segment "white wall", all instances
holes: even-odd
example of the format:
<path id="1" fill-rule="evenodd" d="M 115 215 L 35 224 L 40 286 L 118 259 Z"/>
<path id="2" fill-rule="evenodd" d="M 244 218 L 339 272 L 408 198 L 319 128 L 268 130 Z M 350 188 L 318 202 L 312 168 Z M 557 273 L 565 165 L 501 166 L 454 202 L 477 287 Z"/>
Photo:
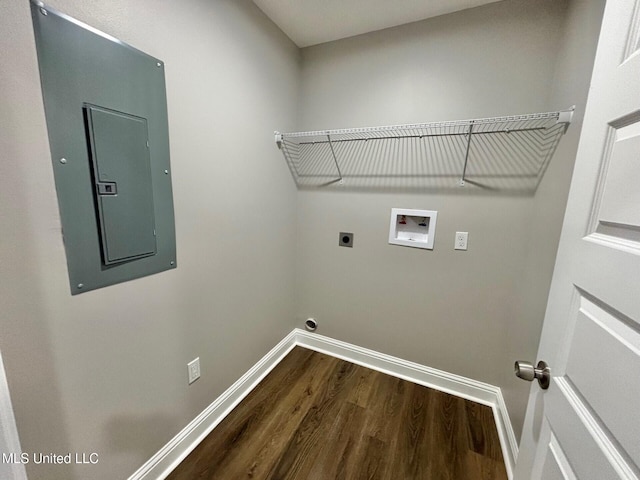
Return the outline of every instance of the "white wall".
<path id="1" fill-rule="evenodd" d="M 602 6 L 602 1 L 511 0 L 507 1 L 340 41 L 303 49 L 300 130 L 308 130 L 449 120 L 557 110 L 578 104 L 578 127 L 572 126 L 535 196 L 513 196 L 463 190 L 446 193 L 405 194 L 352 191 L 299 191 L 296 311 L 299 324 L 310 315 L 319 320 L 319 333 L 503 387 L 515 429 L 520 434 L 528 385 L 513 377 L 513 360 L 535 357 L 575 150 L 579 125 L 588 85 Z M 387 245 L 391 207 L 430 209 L 439 211 L 434 251 Z M 453 251 L 454 231 L 469 231 L 469 251 Z M 354 249 L 337 247 L 340 230 L 355 233 Z"/>
<path id="2" fill-rule="evenodd" d="M 275 127 L 294 129 L 299 81 L 299 50 L 249 1 L 216 0 L 160 1 L 115 1 L 52 0 L 50 5 L 165 61 L 178 254 L 178 269 L 72 297 L 69 288 L 28 1 L 0 1 L 0 216 L 2 224 L 0 239 L 1 289 L 0 340 L 23 450 L 43 453 L 98 452 L 100 461 L 96 466 L 70 468 L 63 465 L 27 466 L 30 480 L 125 479 L 291 330 L 294 313 L 294 259 L 290 248 L 295 235 L 295 189 L 286 166 L 272 142 Z M 202 378 L 188 387 L 186 363 L 199 355 Z"/>

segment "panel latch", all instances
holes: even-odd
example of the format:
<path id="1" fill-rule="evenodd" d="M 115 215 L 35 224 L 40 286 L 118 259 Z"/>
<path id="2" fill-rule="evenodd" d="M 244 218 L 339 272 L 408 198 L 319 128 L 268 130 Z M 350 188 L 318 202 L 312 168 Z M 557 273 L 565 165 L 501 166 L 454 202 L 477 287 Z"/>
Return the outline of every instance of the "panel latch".
<path id="1" fill-rule="evenodd" d="M 98 183 L 97 184 L 98 194 L 101 195 L 117 195 L 117 184 L 114 182 L 100 182 Z"/>

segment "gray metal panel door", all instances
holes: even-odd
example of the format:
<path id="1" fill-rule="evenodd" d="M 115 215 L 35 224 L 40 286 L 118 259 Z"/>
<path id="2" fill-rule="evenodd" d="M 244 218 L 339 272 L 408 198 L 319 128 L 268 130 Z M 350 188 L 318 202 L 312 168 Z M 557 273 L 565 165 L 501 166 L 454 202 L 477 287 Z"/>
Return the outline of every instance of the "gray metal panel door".
<path id="1" fill-rule="evenodd" d="M 32 14 L 55 180 L 72 295 L 175 268 L 177 264 L 169 146 L 168 120 L 164 68 L 163 62 L 47 6 L 32 0 Z"/>
<path id="2" fill-rule="evenodd" d="M 153 195 L 146 119 L 87 104 L 89 134 L 101 232 L 104 263 L 111 264 L 155 254 L 156 250 Z"/>

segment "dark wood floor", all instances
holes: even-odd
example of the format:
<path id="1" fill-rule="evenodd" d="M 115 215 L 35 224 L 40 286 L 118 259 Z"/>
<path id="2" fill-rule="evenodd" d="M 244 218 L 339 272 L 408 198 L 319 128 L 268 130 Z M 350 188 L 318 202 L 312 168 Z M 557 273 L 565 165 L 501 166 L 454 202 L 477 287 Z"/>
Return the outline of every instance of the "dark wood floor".
<path id="1" fill-rule="evenodd" d="M 491 408 L 302 348 L 296 347 L 213 431 L 169 476 L 167 480 L 295 479 L 299 480 L 358 479 L 379 479 L 398 480 L 431 479 L 482 480 L 507 479 Z"/>

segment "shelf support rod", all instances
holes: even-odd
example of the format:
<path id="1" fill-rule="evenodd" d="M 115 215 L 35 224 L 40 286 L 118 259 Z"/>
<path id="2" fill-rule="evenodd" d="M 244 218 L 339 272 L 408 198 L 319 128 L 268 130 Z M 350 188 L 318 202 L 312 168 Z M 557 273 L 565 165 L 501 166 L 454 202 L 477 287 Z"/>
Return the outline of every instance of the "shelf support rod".
<path id="1" fill-rule="evenodd" d="M 327 134 L 327 137 L 330 148 L 340 179 L 340 184 L 344 184 L 343 178 L 337 159 L 333 146 L 331 139 L 329 134 Z"/>
<path id="2" fill-rule="evenodd" d="M 465 179 L 467 167 L 469 156 L 471 142 L 473 127 L 473 121 L 470 122 L 468 133 L 467 131 L 468 138 L 466 150 L 463 170 L 459 184 L 461 186 L 465 186 Z"/>

